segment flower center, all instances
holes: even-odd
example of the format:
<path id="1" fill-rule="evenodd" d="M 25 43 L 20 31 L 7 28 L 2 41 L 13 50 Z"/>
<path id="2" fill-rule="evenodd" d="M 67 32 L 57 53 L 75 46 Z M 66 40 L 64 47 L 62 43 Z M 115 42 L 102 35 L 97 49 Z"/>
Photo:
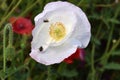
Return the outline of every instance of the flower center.
<path id="1" fill-rule="evenodd" d="M 19 24 L 18 27 L 18 29 L 22 29 L 20 30 L 25 29 L 24 25 L 23 24 Z"/>
<path id="2" fill-rule="evenodd" d="M 55 41 L 59 41 L 64 38 L 66 34 L 66 30 L 64 25 L 60 22 L 56 22 L 55 24 L 51 24 L 50 27 L 50 32 L 49 33 L 53 40 L 54 39 Z"/>

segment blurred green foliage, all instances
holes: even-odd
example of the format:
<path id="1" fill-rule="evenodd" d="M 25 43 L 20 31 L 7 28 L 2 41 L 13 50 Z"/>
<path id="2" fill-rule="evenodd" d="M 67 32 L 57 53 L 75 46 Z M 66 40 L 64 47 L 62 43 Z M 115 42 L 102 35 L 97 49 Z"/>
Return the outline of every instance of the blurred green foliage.
<path id="1" fill-rule="evenodd" d="M 31 37 L 31 35 L 27 36 L 28 35 L 21 35 L 14 33 L 13 39 L 13 43 L 12 47 L 9 46 L 9 35 L 6 35 L 6 42 L 8 45 L 6 45 L 9 52 L 7 52 L 6 57 L 7 57 L 6 64 L 6 72 L 4 72 L 3 67 L 3 33 L 4 27 L 8 22 L 9 18 L 14 16 L 19 17 L 19 16 L 28 17 L 33 21 L 35 16 L 41 12 L 42 12 L 44 5 L 49 2 L 56 1 L 58 0 L 0 0 L 0 76 L 1 80 L 120 80 L 120 75 L 119 77 L 120 71 L 120 1 L 118 0 L 61 0 L 63 1 L 67 1 L 72 3 L 80 7 L 86 14 L 91 24 L 91 28 L 92 34 L 91 41 L 88 47 L 85 49 L 86 53 L 85 62 L 76 61 L 72 64 L 67 64 L 63 62 L 64 63 L 57 64 L 50 66 L 45 66 L 36 62 L 29 57 Z M 10 33 L 5 33 L 8 34 Z M 15 56 L 10 56 L 13 55 Z"/>

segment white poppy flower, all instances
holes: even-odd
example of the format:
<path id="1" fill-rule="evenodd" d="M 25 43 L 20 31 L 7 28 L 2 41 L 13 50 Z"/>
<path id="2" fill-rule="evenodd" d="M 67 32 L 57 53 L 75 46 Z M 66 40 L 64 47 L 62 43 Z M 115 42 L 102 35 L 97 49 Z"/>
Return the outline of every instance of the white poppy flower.
<path id="1" fill-rule="evenodd" d="M 67 58 L 73 54 L 79 46 L 79 48 L 84 48 L 88 45 L 90 38 L 91 35 L 90 30 L 90 24 L 84 12 L 78 7 L 72 4 L 67 2 L 58 1 L 56 2 L 52 2 L 47 4 L 44 8 L 43 12 L 37 15 L 34 20 L 35 20 L 35 27 L 32 33 L 33 37 L 33 39 L 31 43 L 32 47 L 31 46 L 31 51 L 30 56 L 35 60 L 40 63 L 47 65 L 49 65 L 62 62 L 65 58 Z"/>

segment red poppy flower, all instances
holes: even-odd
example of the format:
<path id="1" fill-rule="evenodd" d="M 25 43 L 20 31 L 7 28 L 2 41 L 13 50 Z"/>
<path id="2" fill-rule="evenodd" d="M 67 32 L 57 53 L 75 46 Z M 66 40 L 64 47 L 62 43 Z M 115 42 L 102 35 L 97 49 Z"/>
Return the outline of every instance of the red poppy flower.
<path id="1" fill-rule="evenodd" d="M 82 60 L 83 62 L 85 54 L 84 49 L 82 49 L 78 48 L 74 54 L 73 54 L 69 57 L 64 60 L 64 62 L 68 63 L 69 64 L 73 63 L 73 60 L 78 59 Z"/>
<path id="2" fill-rule="evenodd" d="M 11 17 L 9 20 L 13 27 L 13 31 L 19 34 L 30 34 L 31 32 L 34 27 L 30 19 L 25 18 L 21 17 L 15 18 L 17 17 Z"/>

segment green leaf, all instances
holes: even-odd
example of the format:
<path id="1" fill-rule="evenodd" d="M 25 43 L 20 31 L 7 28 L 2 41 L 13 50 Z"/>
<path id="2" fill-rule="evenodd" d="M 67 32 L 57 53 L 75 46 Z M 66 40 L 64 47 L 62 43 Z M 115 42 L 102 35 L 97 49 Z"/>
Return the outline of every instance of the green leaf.
<path id="1" fill-rule="evenodd" d="M 65 71 L 61 74 L 64 76 L 69 78 L 74 77 L 78 75 L 77 71 L 74 69 L 72 70 L 63 70 Z"/>
<path id="2" fill-rule="evenodd" d="M 58 68 L 57 71 L 60 75 L 66 68 L 68 66 L 64 63 L 61 63 Z"/>
<path id="3" fill-rule="evenodd" d="M 26 67 L 26 65 L 22 65 L 17 68 L 16 67 L 6 68 L 6 72 L 3 72 L 3 70 L 0 71 L 0 77 L 5 78 L 6 78 L 12 75 L 18 71 Z"/>
<path id="4" fill-rule="evenodd" d="M 120 21 L 116 19 L 113 18 L 108 20 L 109 21 L 116 24 L 120 24 Z"/>
<path id="5" fill-rule="evenodd" d="M 97 14 L 93 14 L 95 15 L 90 15 L 87 17 L 91 19 L 95 19 L 99 20 L 100 18 L 101 17 Z"/>
<path id="6" fill-rule="evenodd" d="M 104 66 L 104 69 L 115 70 L 120 70 L 120 64 L 118 63 L 111 62 L 113 63 L 109 63 Z"/>
<path id="7" fill-rule="evenodd" d="M 110 29 L 110 26 L 107 20 L 103 18 L 102 19 L 103 23 L 105 24 L 108 29 Z"/>
<path id="8" fill-rule="evenodd" d="M 60 75 L 64 77 L 65 77 L 69 78 L 74 77 L 78 75 L 78 72 L 74 69 L 69 70 L 67 67 L 68 66 L 64 63 L 61 63 L 61 64 L 58 69 L 57 71 L 59 74 Z"/>
<path id="9" fill-rule="evenodd" d="M 120 56 L 120 50 L 119 50 L 112 52 L 112 54 L 110 55 L 115 56 Z"/>
<path id="10" fill-rule="evenodd" d="M 100 40 L 96 38 L 93 36 L 91 37 L 91 41 L 92 41 L 97 45 L 101 45 L 101 44 Z"/>

